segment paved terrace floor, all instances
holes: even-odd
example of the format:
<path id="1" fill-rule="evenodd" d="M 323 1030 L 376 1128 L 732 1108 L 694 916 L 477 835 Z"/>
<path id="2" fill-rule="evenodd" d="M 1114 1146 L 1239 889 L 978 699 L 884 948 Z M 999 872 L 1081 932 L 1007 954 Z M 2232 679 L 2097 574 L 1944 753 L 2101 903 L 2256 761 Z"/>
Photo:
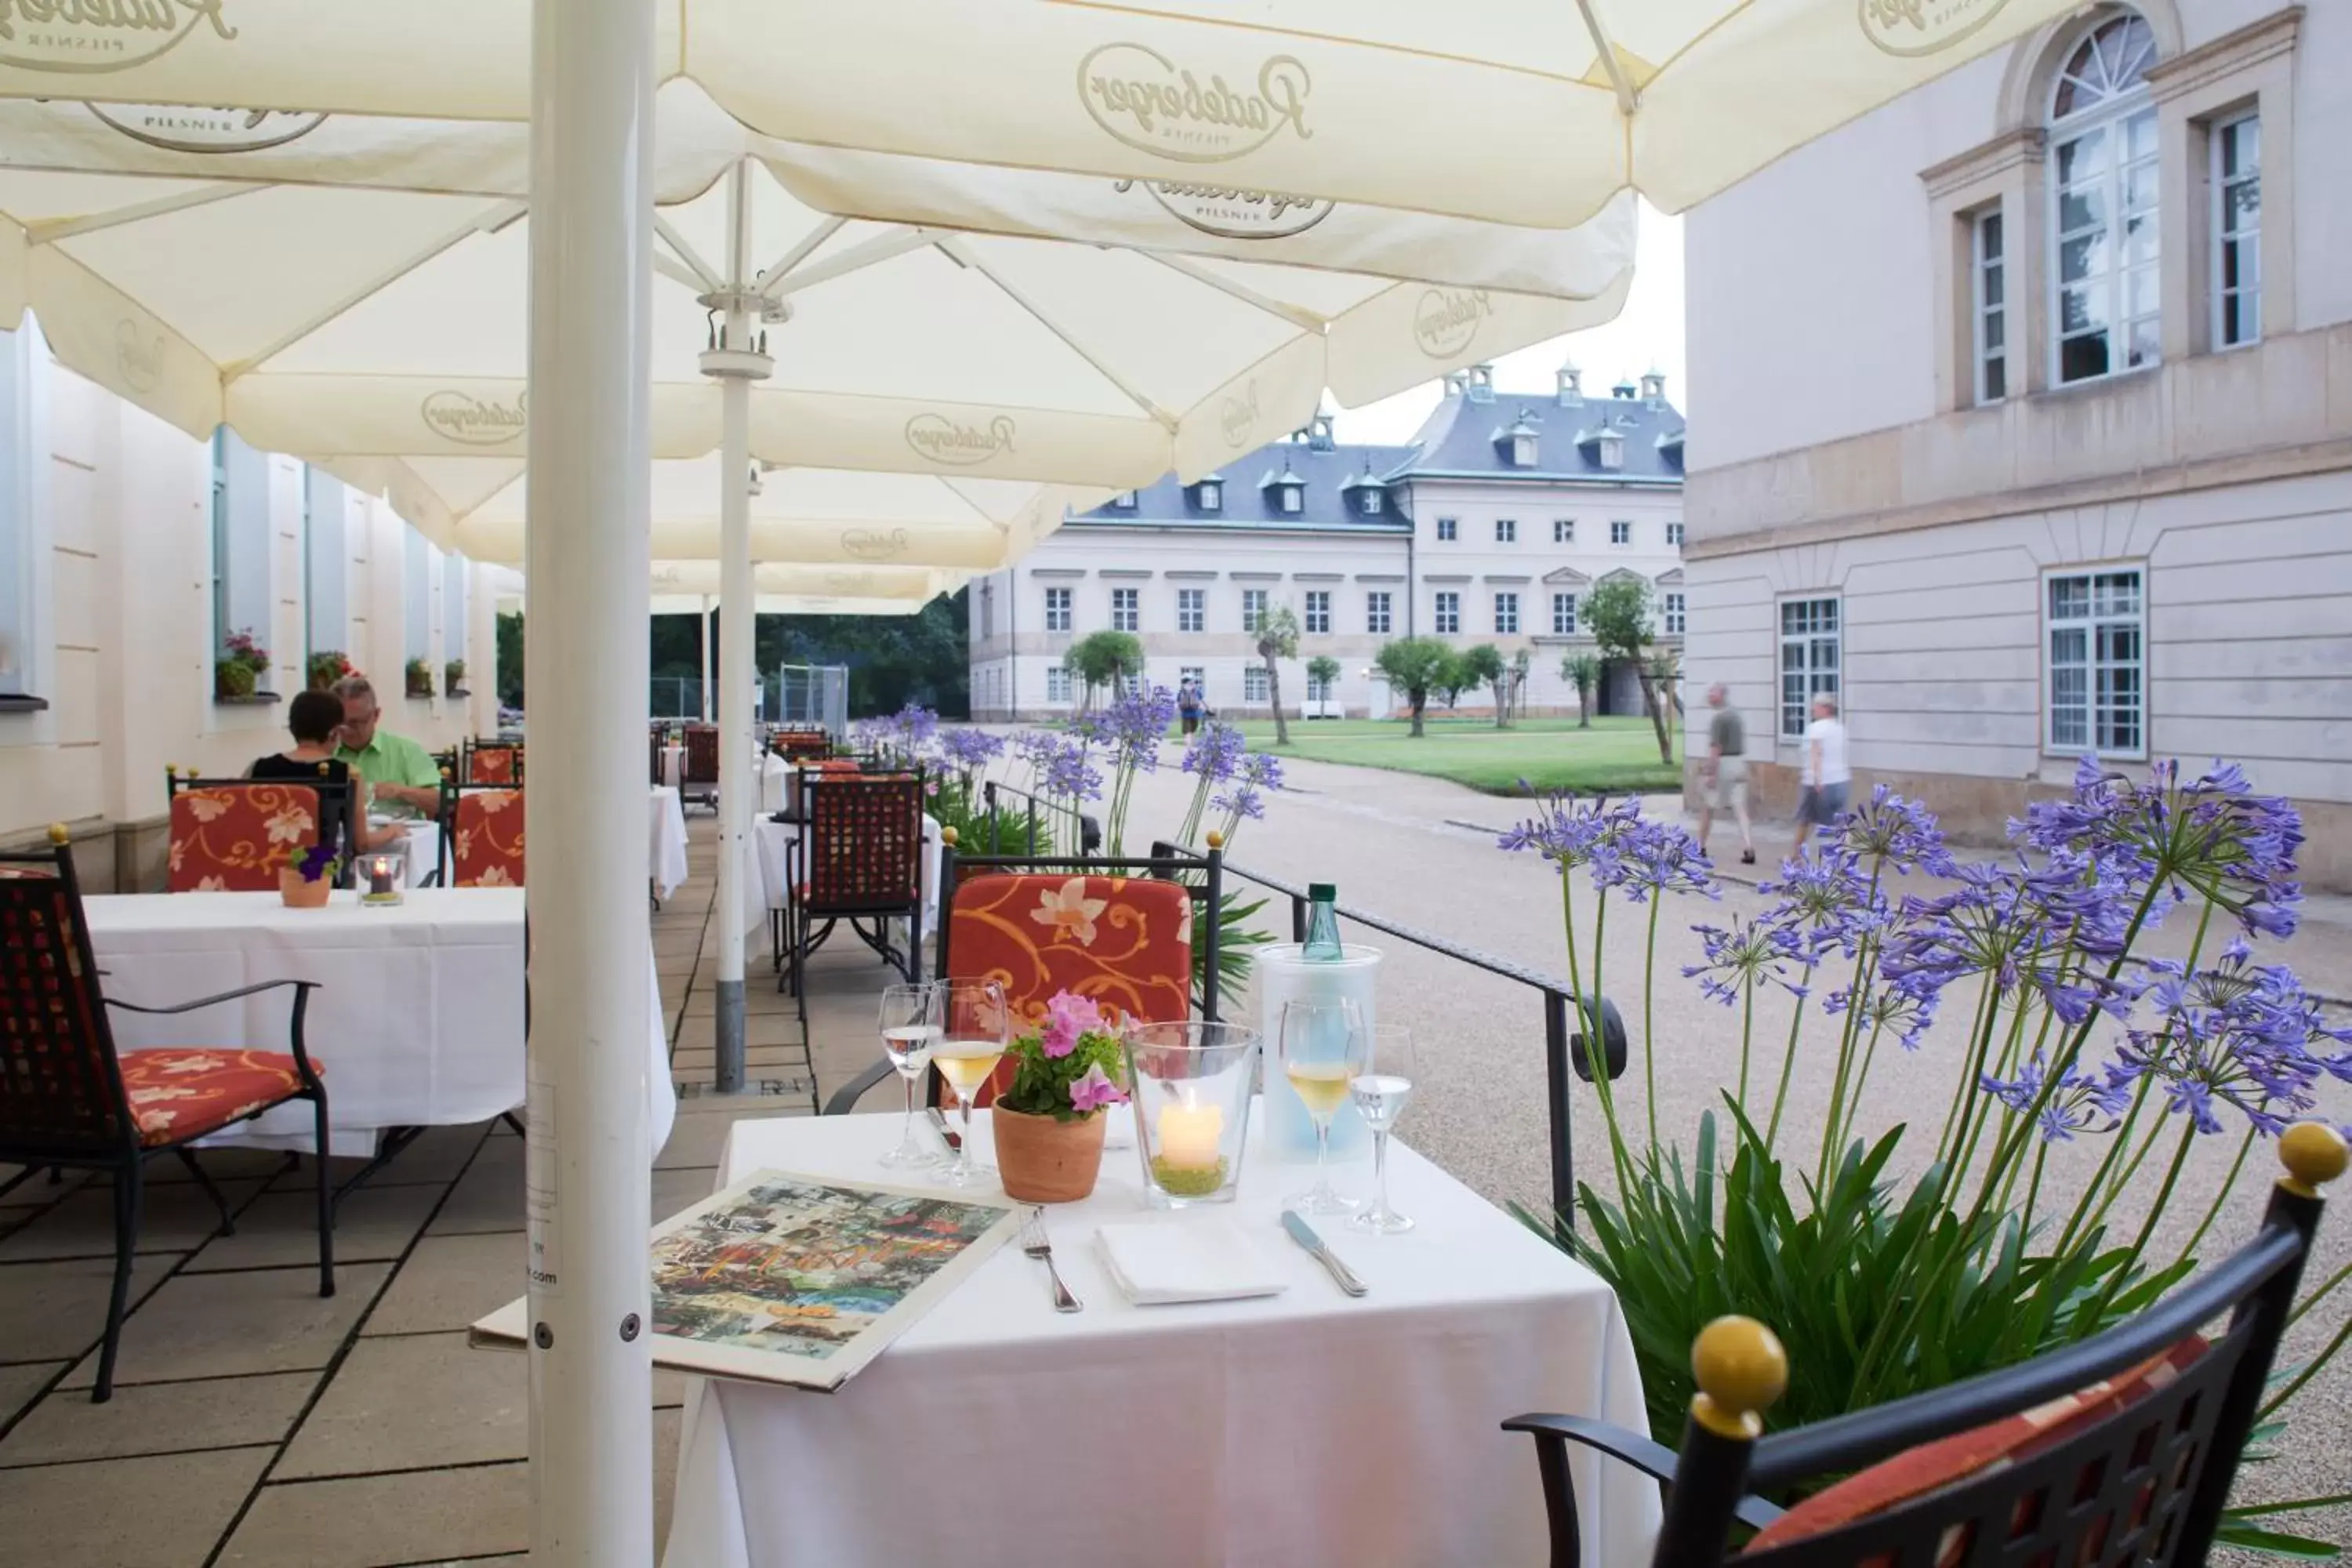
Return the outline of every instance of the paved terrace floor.
<path id="1" fill-rule="evenodd" d="M 204 1159 L 236 1208 L 236 1235 L 215 1237 L 215 1211 L 173 1162 L 152 1163 L 114 1399 L 101 1407 L 89 1401 L 111 1267 L 110 1203 L 103 1178 L 37 1179 L 0 1198 L 0 1568 L 360 1568 L 523 1561 L 529 1542 L 526 1361 L 466 1347 L 466 1325 L 520 1293 L 525 1246 L 522 1141 L 496 1123 L 432 1131 L 343 1204 L 336 1236 L 338 1295 L 317 1297 L 310 1175 L 273 1154 L 226 1150 Z M 650 1178 L 656 1219 L 709 1194 L 727 1127 L 739 1117 L 809 1114 L 814 1087 L 829 1089 L 875 1059 L 872 1000 L 885 971 L 859 943 L 836 943 L 819 956 L 812 1014 L 814 1072 L 790 998 L 774 991 L 763 937 L 755 939 L 747 1019 L 754 1095 L 721 1098 L 688 1090 L 709 1083 L 716 948 L 714 822 L 691 817 L 690 879 L 655 922 L 655 946 L 681 1098 L 676 1128 Z M 666 1532 L 683 1389 L 676 1375 L 657 1372 L 654 1386 L 657 1528 Z"/>

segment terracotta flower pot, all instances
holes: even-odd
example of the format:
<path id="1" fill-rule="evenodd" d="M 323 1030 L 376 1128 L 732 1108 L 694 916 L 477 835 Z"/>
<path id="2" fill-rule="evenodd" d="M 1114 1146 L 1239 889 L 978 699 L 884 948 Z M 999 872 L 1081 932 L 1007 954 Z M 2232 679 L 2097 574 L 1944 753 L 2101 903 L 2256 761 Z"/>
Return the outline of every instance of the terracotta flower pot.
<path id="1" fill-rule="evenodd" d="M 1106 1118 L 1098 1112 L 1068 1121 L 1012 1110 L 998 1104 L 991 1112 L 996 1162 L 1005 1194 L 1017 1200 L 1034 1203 L 1066 1203 L 1083 1200 L 1093 1192 L 1099 1172 L 1106 1131 Z"/>
<path id="2" fill-rule="evenodd" d="M 298 870 L 288 868 L 280 869 L 279 885 L 282 901 L 289 908 L 320 908 L 326 904 L 332 889 L 331 880 L 324 876 L 307 881 Z"/>

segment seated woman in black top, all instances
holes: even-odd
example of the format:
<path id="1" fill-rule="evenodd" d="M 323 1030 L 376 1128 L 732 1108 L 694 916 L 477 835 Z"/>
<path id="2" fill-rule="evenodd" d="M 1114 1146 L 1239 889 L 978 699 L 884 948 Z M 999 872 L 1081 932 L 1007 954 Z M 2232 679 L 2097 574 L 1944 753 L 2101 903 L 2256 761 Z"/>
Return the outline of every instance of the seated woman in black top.
<path id="1" fill-rule="evenodd" d="M 364 853 L 402 844 L 406 831 L 397 825 L 372 829 L 367 821 L 367 784 L 343 762 L 335 759 L 336 735 L 342 723 L 342 701 L 330 691 L 306 690 L 295 695 L 288 708 L 288 724 L 295 743 L 289 750 L 258 758 L 247 772 L 254 780 L 311 783 L 353 786 L 350 796 L 358 851 Z"/>

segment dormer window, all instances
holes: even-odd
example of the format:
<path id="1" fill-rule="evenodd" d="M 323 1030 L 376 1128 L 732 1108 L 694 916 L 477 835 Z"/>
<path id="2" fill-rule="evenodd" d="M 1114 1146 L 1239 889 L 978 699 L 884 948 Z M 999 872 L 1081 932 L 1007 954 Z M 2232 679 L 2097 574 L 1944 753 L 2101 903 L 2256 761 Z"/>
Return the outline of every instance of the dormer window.
<path id="1" fill-rule="evenodd" d="M 1612 470 L 1622 469 L 1623 462 L 1623 439 L 1622 435 L 1614 431 L 1601 433 L 1597 441 L 1597 462 L 1601 468 Z"/>
<path id="2" fill-rule="evenodd" d="M 1532 468 L 1537 464 L 1537 437 L 1531 434 L 1515 434 L 1512 438 L 1512 460 L 1515 467 Z"/>
<path id="3" fill-rule="evenodd" d="M 1219 476 L 1210 476 L 1198 480 L 1194 488 L 1196 507 L 1204 511 L 1221 511 L 1223 481 Z"/>
<path id="4" fill-rule="evenodd" d="M 1138 496 L 1135 490 L 1127 490 L 1114 496 L 1110 504 L 1114 510 L 1135 510 L 1138 505 Z"/>
<path id="5" fill-rule="evenodd" d="M 1291 469 L 1286 458 L 1279 472 L 1270 471 L 1261 479 L 1259 487 L 1272 510 L 1281 514 L 1295 515 L 1303 513 L 1305 481 Z"/>

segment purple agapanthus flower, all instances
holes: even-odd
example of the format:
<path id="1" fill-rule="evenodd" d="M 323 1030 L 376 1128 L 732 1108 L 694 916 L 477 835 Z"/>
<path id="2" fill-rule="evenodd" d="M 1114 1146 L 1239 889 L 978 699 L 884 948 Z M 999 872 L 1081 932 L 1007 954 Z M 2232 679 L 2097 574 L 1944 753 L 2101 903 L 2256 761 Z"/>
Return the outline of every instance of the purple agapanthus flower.
<path id="1" fill-rule="evenodd" d="M 1916 868 L 1938 876 L 1949 874 L 1954 866 L 1937 817 L 1922 804 L 1892 793 L 1886 784 L 1874 785 L 1869 801 L 1848 816 L 1840 832 L 1843 846 L 1865 865 L 1907 872 Z"/>
<path id="2" fill-rule="evenodd" d="M 2164 1090 L 2168 1110 L 2188 1116 L 2201 1132 L 2224 1129 L 2218 1107 L 2234 1107 L 2257 1130 L 2273 1136 L 2316 1104 L 2316 1087 L 2328 1077 L 2352 1082 L 2352 1030 L 2328 1026 L 2318 1003 L 2285 966 L 2255 964 L 2249 944 L 2240 939 L 2230 943 L 2215 966 L 2191 973 L 2163 960 L 2147 963 L 2151 977 L 2137 994 L 2150 1014 L 2146 1026 L 2130 1029 L 2122 1056 L 2134 1068 L 2153 1075 Z"/>
<path id="3" fill-rule="evenodd" d="M 1720 897 L 1711 879 L 1712 865 L 1694 836 L 1676 823 L 1638 817 L 1616 847 L 1616 858 L 1622 873 L 1618 879 L 1630 902 L 1642 903 L 1653 893 L 1675 892 Z"/>
<path id="4" fill-rule="evenodd" d="M 1181 771 L 1221 784 L 1234 778 L 1246 748 L 1246 741 L 1236 727 L 1211 721 L 1195 734 L 1184 751 Z"/>
<path id="5" fill-rule="evenodd" d="M 1729 927 L 1694 926 L 1702 940 L 1706 963 L 1683 968 L 1685 977 L 1698 979 L 1702 994 L 1727 1007 L 1738 1003 L 1744 990 L 1754 984 L 1777 984 L 1801 997 L 1806 992 L 1801 975 L 1808 970 L 1805 946 L 1784 922 L 1735 916 Z"/>
<path id="6" fill-rule="evenodd" d="M 2046 1063 L 2038 1057 L 2021 1067 L 2015 1078 L 2004 1079 L 1989 1073 L 1980 1076 L 1979 1086 L 2017 1115 L 2033 1114 L 2037 1130 L 2045 1142 L 2067 1142 L 2084 1131 L 2110 1131 L 2130 1102 L 2133 1073 L 2114 1064 L 2095 1072 L 2072 1064 L 2062 1070 L 2052 1086 Z"/>
<path id="7" fill-rule="evenodd" d="M 1172 692 L 1160 686 L 1129 692 L 1091 717 L 1086 737 L 1106 746 L 1115 769 L 1153 772 L 1158 768 L 1160 744 L 1176 718 L 1176 700 Z"/>

